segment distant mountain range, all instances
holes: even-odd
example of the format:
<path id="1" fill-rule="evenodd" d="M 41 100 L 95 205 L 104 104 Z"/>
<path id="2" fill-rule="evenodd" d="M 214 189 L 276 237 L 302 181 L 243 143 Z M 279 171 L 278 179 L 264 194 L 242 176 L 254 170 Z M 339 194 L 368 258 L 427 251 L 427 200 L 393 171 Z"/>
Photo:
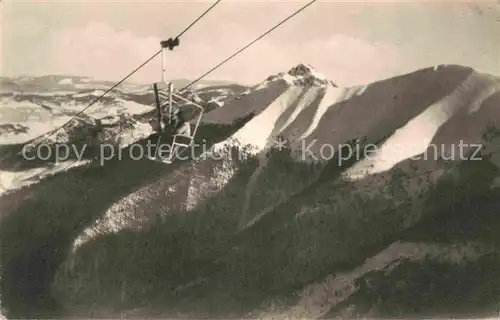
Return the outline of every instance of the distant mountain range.
<path id="1" fill-rule="evenodd" d="M 10 78 L 6 77 L 0 77 L 0 88 L 1 92 L 36 92 L 59 91 L 76 91 L 84 89 L 108 89 L 114 85 L 119 81 L 114 81 L 96 80 L 89 77 L 66 75 L 46 75 L 42 76 L 36 76 L 32 77 L 26 76 Z M 206 80 L 200 80 L 193 88 L 211 86 L 233 84 L 228 81 Z M 151 84 L 139 84 L 127 81 L 124 81 L 119 88 L 134 89 L 138 89 L 151 86 Z M 184 79 L 173 79 L 172 81 L 175 87 L 179 88 L 189 84 L 190 80 Z"/>

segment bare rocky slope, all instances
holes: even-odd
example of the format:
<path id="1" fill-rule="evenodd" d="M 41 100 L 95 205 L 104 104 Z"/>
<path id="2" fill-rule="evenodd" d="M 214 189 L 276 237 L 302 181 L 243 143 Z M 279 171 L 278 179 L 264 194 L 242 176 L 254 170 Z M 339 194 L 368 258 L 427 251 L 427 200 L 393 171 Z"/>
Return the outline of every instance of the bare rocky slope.
<path id="1" fill-rule="evenodd" d="M 202 147 L 192 151 L 197 160 L 177 161 L 170 165 L 144 160 L 114 159 L 101 166 L 94 163 L 57 174 L 2 197 L 2 301 L 10 315 L 23 316 L 113 317 L 192 318 L 290 318 L 423 317 L 495 316 L 500 298 L 500 272 L 498 227 L 500 146 L 500 80 L 463 66 L 437 66 L 363 86 L 343 89 L 307 65 L 299 65 L 284 73 L 276 74 L 244 92 L 227 98 L 223 106 L 206 113 L 197 140 Z"/>

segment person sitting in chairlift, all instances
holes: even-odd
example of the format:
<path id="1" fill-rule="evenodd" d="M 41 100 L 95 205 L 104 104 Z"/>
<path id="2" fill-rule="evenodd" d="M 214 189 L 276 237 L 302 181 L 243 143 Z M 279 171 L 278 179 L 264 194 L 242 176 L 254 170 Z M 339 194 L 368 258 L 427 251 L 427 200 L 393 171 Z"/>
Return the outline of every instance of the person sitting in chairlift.
<path id="1" fill-rule="evenodd" d="M 190 124 L 186 121 L 182 112 L 178 109 L 174 111 L 172 118 L 172 123 L 173 123 L 171 127 L 174 131 L 173 135 L 182 136 L 191 139 L 191 129 Z M 171 163 L 174 157 L 179 155 L 179 144 L 173 144 L 169 156 L 162 161 L 166 163 Z"/>
<path id="2" fill-rule="evenodd" d="M 185 120 L 184 115 L 182 111 L 178 109 L 177 108 L 174 112 L 173 117 L 173 124 L 175 131 L 174 135 L 180 135 L 188 137 L 192 136 L 191 135 L 191 128 L 189 123 Z"/>

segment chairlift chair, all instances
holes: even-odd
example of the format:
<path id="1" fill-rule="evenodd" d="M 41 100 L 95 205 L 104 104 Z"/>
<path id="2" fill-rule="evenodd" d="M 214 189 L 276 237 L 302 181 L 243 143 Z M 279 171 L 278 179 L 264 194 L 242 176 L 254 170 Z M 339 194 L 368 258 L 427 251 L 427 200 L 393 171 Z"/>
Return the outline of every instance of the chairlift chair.
<path id="1" fill-rule="evenodd" d="M 151 160 L 166 163 L 171 163 L 174 155 L 174 151 L 176 151 L 180 148 L 184 148 L 181 153 L 194 144 L 194 140 L 204 112 L 204 108 L 200 105 L 183 97 L 179 94 L 174 92 L 173 84 L 167 80 L 165 67 L 166 63 L 167 49 L 172 50 L 171 43 L 167 41 L 162 41 L 162 82 L 168 86 L 168 124 L 171 122 L 173 109 L 173 101 L 178 100 L 189 103 L 187 105 L 178 107 L 178 109 L 193 106 L 200 111 L 199 112 L 195 123 L 194 128 L 189 136 L 178 134 L 174 134 L 171 146 L 169 156 L 165 159 L 158 158 L 158 149 L 160 145 L 163 119 L 162 111 L 163 107 L 160 98 L 158 87 L 158 83 L 153 83 L 153 88 L 157 110 L 158 112 L 157 116 L 158 116 L 160 136 L 156 145 L 154 157 L 147 157 Z"/>

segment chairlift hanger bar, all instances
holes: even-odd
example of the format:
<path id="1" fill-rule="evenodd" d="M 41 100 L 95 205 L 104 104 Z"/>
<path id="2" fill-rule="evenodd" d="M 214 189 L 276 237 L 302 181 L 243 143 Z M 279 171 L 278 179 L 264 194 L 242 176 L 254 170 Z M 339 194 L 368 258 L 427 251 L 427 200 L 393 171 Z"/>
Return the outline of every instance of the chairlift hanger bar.
<path id="1" fill-rule="evenodd" d="M 107 94 L 113 90 L 125 81 L 142 68 L 162 52 L 164 50 L 159 50 L 135 69 L 128 74 L 122 79 L 91 102 L 91 103 L 77 113 L 67 121 L 58 127 L 48 134 L 43 134 L 31 140 L 34 141 L 46 135 L 38 144 L 38 146 L 40 145 L 50 137 L 54 135 L 63 128 L 76 118 L 80 116 L 84 112 L 92 106 L 99 101 Z M 164 45 L 171 50 L 179 45 L 179 38 L 193 26 L 210 11 L 222 0 L 218 0 L 214 3 L 206 10 L 196 19 L 174 38 L 170 38 L 166 41 L 162 41 L 162 46 Z"/>
<path id="2" fill-rule="evenodd" d="M 209 74 L 214 71 L 245 50 L 276 29 L 295 16 L 317 1 L 318 0 L 312 0 L 306 4 L 280 22 L 257 38 L 252 41 L 242 48 L 202 75 L 179 90 L 181 92 L 186 89 L 190 87 L 195 83 L 199 81 Z M 170 44 L 172 45 L 176 43 L 173 38 L 170 42 L 171 43 L 165 42 L 164 45 Z M 163 76 L 162 78 L 166 80 L 163 72 Z M 159 51 L 167 51 L 163 49 Z M 164 81 L 164 83 L 168 83 L 168 81 Z M 193 103 L 191 100 L 189 103 Z"/>

